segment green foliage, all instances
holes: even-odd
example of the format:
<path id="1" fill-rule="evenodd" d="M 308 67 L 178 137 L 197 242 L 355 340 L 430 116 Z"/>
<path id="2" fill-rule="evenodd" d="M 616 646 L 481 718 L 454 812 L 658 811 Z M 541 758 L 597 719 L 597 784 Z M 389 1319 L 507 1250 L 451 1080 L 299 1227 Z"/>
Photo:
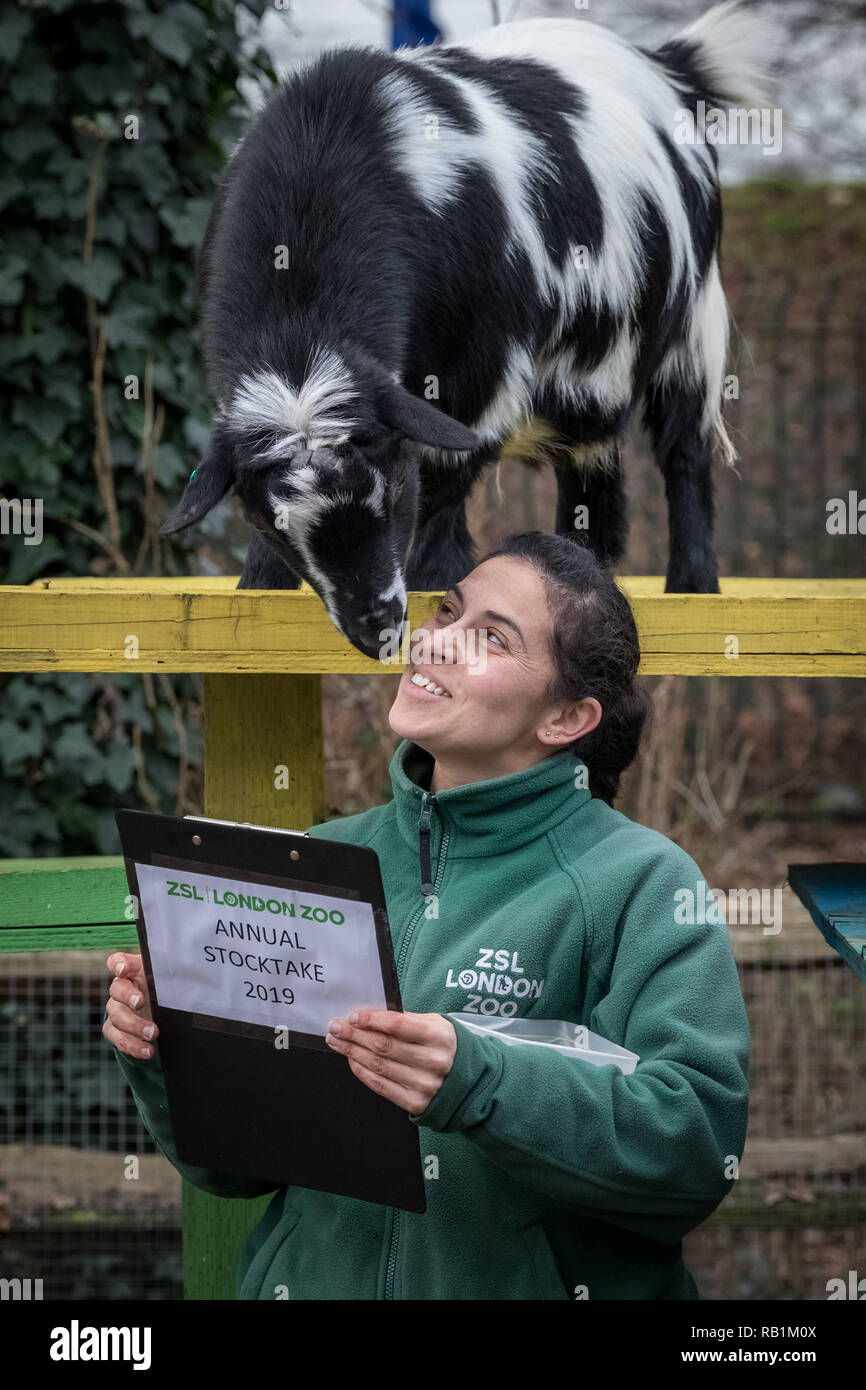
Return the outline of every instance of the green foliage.
<path id="1" fill-rule="evenodd" d="M 238 92 L 239 79 L 275 79 L 264 53 L 243 54 L 233 0 L 17 0 L 0 14 L 0 325 L 0 497 L 41 499 L 44 537 L 39 545 L 25 545 L 21 535 L 0 535 L 0 580 L 20 585 L 50 575 L 178 573 L 190 541 L 160 539 L 157 528 L 199 459 L 210 423 L 194 291 L 194 263 L 217 178 L 248 117 Z M 194 805 L 199 749 L 178 730 L 198 696 L 194 678 L 44 676 L 3 679 L 0 727 L 0 856 L 118 852 L 112 808 L 130 804 L 171 812 Z M 248 0 L 247 9 L 261 15 L 267 0 Z M 178 791 L 179 762 L 185 758 L 184 786 Z"/>

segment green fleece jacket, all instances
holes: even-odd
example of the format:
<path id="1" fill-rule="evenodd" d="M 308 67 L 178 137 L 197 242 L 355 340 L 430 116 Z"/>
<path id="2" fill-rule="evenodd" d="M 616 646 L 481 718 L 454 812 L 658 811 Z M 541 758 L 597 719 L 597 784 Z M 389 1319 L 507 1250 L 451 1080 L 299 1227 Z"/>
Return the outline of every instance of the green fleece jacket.
<path id="1" fill-rule="evenodd" d="M 389 764 L 394 799 L 360 814 L 310 827 L 309 835 L 373 847 L 380 863 L 405 1010 L 571 1020 L 640 1055 L 633 1074 L 526 1044 L 513 1046 L 455 1023 L 458 1046 L 451 1070 L 425 1112 L 406 1120 L 418 1126 L 428 1205 L 423 1215 L 293 1186 L 278 1190 L 243 1251 L 235 1286 L 243 1300 L 298 1299 L 690 1299 L 700 1295 L 682 1259 L 681 1238 L 707 1217 L 729 1191 L 747 1131 L 749 1027 L 728 933 L 695 861 L 671 840 L 610 808 L 585 788 L 585 765 L 567 749 L 524 770 L 430 794 L 431 756 L 403 739 Z M 174 1149 L 157 1048 L 149 1062 L 115 1052 L 148 1129 L 169 1161 L 194 1185 L 224 1197 L 254 1197 L 274 1187 L 185 1165 Z"/>

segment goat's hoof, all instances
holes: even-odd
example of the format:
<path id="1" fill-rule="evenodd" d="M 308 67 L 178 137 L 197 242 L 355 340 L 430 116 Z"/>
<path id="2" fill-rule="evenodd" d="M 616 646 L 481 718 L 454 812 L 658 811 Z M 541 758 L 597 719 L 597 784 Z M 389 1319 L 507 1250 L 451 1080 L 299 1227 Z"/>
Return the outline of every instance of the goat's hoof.
<path id="1" fill-rule="evenodd" d="M 667 578 L 665 585 L 664 593 L 684 593 L 707 594 L 721 592 L 718 578 L 678 579 Z"/>

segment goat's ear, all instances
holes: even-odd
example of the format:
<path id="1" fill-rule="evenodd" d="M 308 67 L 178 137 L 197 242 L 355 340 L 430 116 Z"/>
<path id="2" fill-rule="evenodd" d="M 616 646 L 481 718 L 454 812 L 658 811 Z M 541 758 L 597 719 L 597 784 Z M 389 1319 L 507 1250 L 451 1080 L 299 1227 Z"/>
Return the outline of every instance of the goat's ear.
<path id="1" fill-rule="evenodd" d="M 396 383 L 387 383 L 380 390 L 377 403 L 379 416 L 383 422 L 393 427 L 409 439 L 418 443 L 450 450 L 474 450 L 480 446 L 481 440 L 477 434 L 425 400 L 415 396 Z"/>
<path id="2" fill-rule="evenodd" d="M 194 471 L 180 500 L 160 528 L 160 535 L 167 536 L 200 521 L 222 498 L 234 482 L 236 461 L 233 444 L 223 424 L 219 423 L 215 428 L 202 461 Z"/>

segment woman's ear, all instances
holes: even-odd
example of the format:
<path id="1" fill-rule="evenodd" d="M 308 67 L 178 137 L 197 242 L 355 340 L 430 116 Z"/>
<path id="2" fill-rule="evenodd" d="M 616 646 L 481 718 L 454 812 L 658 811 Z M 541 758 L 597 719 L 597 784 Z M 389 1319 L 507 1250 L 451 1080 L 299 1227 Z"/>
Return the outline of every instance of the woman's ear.
<path id="1" fill-rule="evenodd" d="M 160 528 L 160 535 L 166 536 L 200 521 L 223 497 L 235 481 L 236 462 L 233 444 L 224 425 L 221 421 L 215 427 L 202 461 L 194 471 L 180 500 Z"/>

